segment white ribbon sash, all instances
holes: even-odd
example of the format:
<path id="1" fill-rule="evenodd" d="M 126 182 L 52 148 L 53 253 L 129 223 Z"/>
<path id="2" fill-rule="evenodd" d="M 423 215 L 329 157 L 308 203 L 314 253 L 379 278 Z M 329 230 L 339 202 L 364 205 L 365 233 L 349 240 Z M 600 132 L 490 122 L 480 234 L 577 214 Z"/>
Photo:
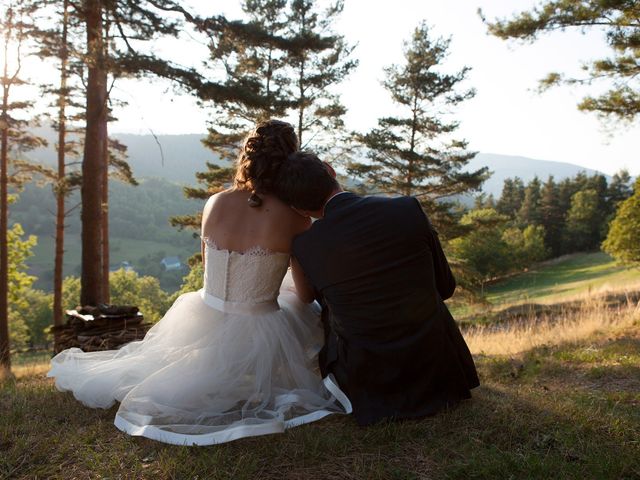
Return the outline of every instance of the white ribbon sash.
<path id="1" fill-rule="evenodd" d="M 202 299 L 207 305 L 221 312 L 233 314 L 250 315 L 270 313 L 280 310 L 277 300 L 271 300 L 257 303 L 243 302 L 238 302 L 226 301 L 219 298 L 208 293 L 202 288 L 199 292 Z"/>

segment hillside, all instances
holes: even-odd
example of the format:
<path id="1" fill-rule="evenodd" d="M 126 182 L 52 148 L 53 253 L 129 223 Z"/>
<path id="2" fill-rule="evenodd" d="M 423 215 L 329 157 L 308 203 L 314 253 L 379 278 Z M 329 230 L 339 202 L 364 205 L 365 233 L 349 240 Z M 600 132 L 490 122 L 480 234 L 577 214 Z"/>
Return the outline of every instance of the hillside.
<path id="1" fill-rule="evenodd" d="M 168 223 L 171 216 L 195 213 L 203 208 L 203 202 L 186 199 L 180 185 L 161 179 L 143 179 L 137 188 L 114 181 L 110 186 L 110 262 L 114 267 L 126 260 L 140 273 L 159 277 L 164 288 L 173 291 L 179 287 L 184 272 L 166 272 L 172 275 L 164 275 L 160 267 L 160 260 L 166 256 L 177 256 L 184 263 L 199 247 L 199 240 L 194 238 L 191 232 L 180 232 Z M 38 244 L 34 250 L 34 256 L 27 261 L 31 273 L 39 277 L 35 287 L 48 291 L 52 289 L 54 253 L 54 218 L 52 214 L 53 197 L 50 187 L 39 187 L 31 183 L 21 192 L 18 201 L 10 208 L 10 223 L 16 222 L 21 223 L 26 233 L 38 235 Z M 65 275 L 79 275 L 81 252 L 79 208 L 75 208 L 67 219 L 64 270 Z M 67 200 L 69 210 L 80 203 L 79 194 L 77 192 Z"/>

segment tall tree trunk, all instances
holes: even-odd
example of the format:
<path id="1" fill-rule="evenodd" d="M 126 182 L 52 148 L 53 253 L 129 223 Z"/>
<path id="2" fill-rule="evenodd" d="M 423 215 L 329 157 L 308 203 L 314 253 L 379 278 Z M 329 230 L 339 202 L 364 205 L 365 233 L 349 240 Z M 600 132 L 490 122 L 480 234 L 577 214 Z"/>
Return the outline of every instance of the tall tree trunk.
<path id="1" fill-rule="evenodd" d="M 56 223 L 54 277 L 53 322 L 55 326 L 62 325 L 62 292 L 63 274 L 64 244 L 65 200 L 67 193 L 64 183 L 66 173 L 65 169 L 66 137 L 66 117 L 68 62 L 68 0 L 63 1 L 62 36 L 60 50 L 60 88 L 58 102 L 58 145 L 57 152 L 58 168 L 56 196 Z"/>
<path id="2" fill-rule="evenodd" d="M 82 169 L 82 186 L 81 190 L 82 208 L 82 252 L 81 305 L 97 305 L 103 302 L 102 267 L 102 222 L 103 218 L 102 203 L 103 196 L 104 150 L 107 117 L 106 104 L 106 88 L 107 76 L 103 57 L 104 53 L 102 19 L 102 0 L 84 0 L 84 6 L 87 35 L 87 47 L 89 58 L 86 110 L 86 128 Z"/>
<path id="3" fill-rule="evenodd" d="M 102 184 L 102 210 L 103 214 L 102 225 L 102 283 L 103 287 L 102 300 L 105 303 L 110 303 L 110 297 L 109 270 L 110 267 L 109 240 L 109 179 L 108 175 L 109 163 L 108 132 L 108 126 L 105 121 L 104 127 L 106 140 L 104 144 L 103 160 L 104 164 Z"/>
<path id="4" fill-rule="evenodd" d="M 109 142 L 108 127 L 109 117 L 107 85 L 105 81 L 105 112 L 106 117 L 103 128 L 104 130 L 103 161 L 102 194 L 102 210 L 103 214 L 102 225 L 102 300 L 105 304 L 110 302 L 109 265 L 110 261 L 109 220 Z M 104 24 L 104 59 L 106 63 L 109 58 L 109 18 L 107 14 Z"/>
<path id="5" fill-rule="evenodd" d="M 305 62 L 302 60 L 300 65 L 299 72 L 299 98 L 298 123 L 298 138 L 299 146 L 302 150 L 303 146 L 302 136 L 303 132 L 303 125 L 305 105 L 304 104 L 305 100 L 304 81 Z"/>
<path id="6" fill-rule="evenodd" d="M 8 38 L 9 34 L 5 31 L 3 80 L 3 88 L 2 109 L 0 123 L 1 128 L 0 149 L 0 378 L 10 372 L 11 365 L 10 356 L 10 345 L 8 325 L 8 237 L 7 233 L 8 223 L 8 146 L 8 117 L 9 85 L 7 57 L 8 49 Z"/>

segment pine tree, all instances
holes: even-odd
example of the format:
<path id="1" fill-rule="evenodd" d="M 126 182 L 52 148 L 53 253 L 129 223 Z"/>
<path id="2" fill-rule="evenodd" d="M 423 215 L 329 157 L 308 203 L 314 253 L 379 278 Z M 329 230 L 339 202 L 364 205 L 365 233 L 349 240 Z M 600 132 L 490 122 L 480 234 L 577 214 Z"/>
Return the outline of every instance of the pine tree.
<path id="1" fill-rule="evenodd" d="M 565 240 L 571 247 L 573 251 L 586 251 L 595 248 L 600 244 L 601 232 L 601 217 L 599 209 L 598 192 L 592 189 L 580 190 L 572 196 L 571 207 L 567 213 L 566 222 L 566 235 Z"/>
<path id="2" fill-rule="evenodd" d="M 10 154 L 18 154 L 22 151 L 44 145 L 43 140 L 28 133 L 25 129 L 28 122 L 18 116 L 31 106 L 31 102 L 13 101 L 11 95 L 14 88 L 27 83 L 20 77 L 22 65 L 23 48 L 30 28 L 28 22 L 33 12 L 33 6 L 25 2 L 15 4 L 11 2 L 1 12 L 2 22 L 0 28 L 2 35 L 2 76 L 0 80 L 2 88 L 2 103 L 0 107 L 0 378 L 10 373 L 11 364 L 10 360 L 9 313 L 9 265 L 8 234 L 8 187 L 12 179 L 9 172 Z M 10 65 L 10 55 L 15 56 L 15 65 Z M 19 177 L 13 180 L 20 181 Z"/>
<path id="3" fill-rule="evenodd" d="M 351 58 L 354 47 L 348 44 L 343 36 L 335 33 L 331 28 L 343 10 L 344 0 L 338 0 L 331 4 L 323 11 L 318 8 L 316 0 L 292 0 L 288 10 L 285 24 L 287 28 L 288 48 L 287 66 L 292 72 L 292 98 L 297 120 L 297 133 L 301 148 L 311 148 L 315 151 L 329 151 L 344 130 L 343 115 L 347 112 L 337 94 L 331 92 L 331 88 L 343 81 L 358 64 L 357 60 Z"/>
<path id="4" fill-rule="evenodd" d="M 516 15 L 511 20 L 503 19 L 488 23 L 490 32 L 501 39 L 517 39 L 534 42 L 541 34 L 573 28 L 582 31 L 589 29 L 604 30 L 607 42 L 614 55 L 604 59 L 590 60 L 583 69 L 587 72 L 586 78 L 565 78 L 561 73 L 551 73 L 541 81 L 542 89 L 559 84 L 589 84 L 602 79 L 609 79 L 613 85 L 608 91 L 596 97 L 586 97 L 579 103 L 578 108 L 584 111 L 595 112 L 603 119 L 615 119 L 631 122 L 640 112 L 640 50 L 638 46 L 640 35 L 640 26 L 637 1 L 629 0 L 604 1 L 600 0 L 545 0 L 531 10 Z"/>
<path id="5" fill-rule="evenodd" d="M 512 219 L 516 218 L 517 214 L 521 207 L 524 199 L 525 189 L 523 182 L 519 177 L 512 178 L 505 178 L 502 191 L 500 198 L 496 204 L 496 210 L 500 213 L 507 216 Z"/>
<path id="6" fill-rule="evenodd" d="M 54 9 L 51 17 L 39 20 L 38 24 L 45 25 L 53 24 L 54 28 L 39 28 L 33 31 L 36 47 L 36 54 L 43 59 L 53 58 L 58 64 L 59 76 L 57 85 L 45 84 L 41 86 L 43 95 L 55 97 L 55 112 L 52 116 L 52 125 L 57 134 L 56 152 L 57 156 L 57 169 L 51 169 L 40 165 L 31 167 L 34 172 L 40 174 L 47 182 L 51 183 L 56 202 L 55 223 L 55 246 L 53 292 L 53 323 L 56 327 L 62 324 L 62 291 L 64 252 L 65 222 L 69 214 L 66 210 L 66 199 L 80 184 L 80 173 L 75 169 L 68 170 L 68 157 L 79 158 L 80 143 L 68 136 L 79 133 L 70 123 L 73 118 L 78 116 L 82 108 L 80 96 L 80 88 L 71 80 L 75 70 L 77 76 L 80 59 L 73 40 L 77 25 L 72 24 L 71 6 L 69 0 L 63 0 L 58 9 Z"/>
<path id="7" fill-rule="evenodd" d="M 538 177 L 536 175 L 525 188 L 524 198 L 520 209 L 518 213 L 518 220 L 522 226 L 535 225 L 539 225 L 541 221 L 540 203 L 541 199 L 541 183 Z"/>
<path id="8" fill-rule="evenodd" d="M 549 176 L 547 181 L 543 185 L 541 190 L 540 209 L 540 220 L 541 224 L 544 228 L 544 244 L 550 251 L 553 256 L 559 256 L 562 250 L 562 239 L 564 223 L 564 214 L 559 203 L 559 195 L 558 188 L 554 180 L 553 176 Z"/>
<path id="9" fill-rule="evenodd" d="M 619 204 L 615 217 L 611 223 L 608 235 L 602 246 L 603 250 L 622 262 L 631 265 L 640 265 L 640 177 L 635 182 L 635 190 L 633 194 Z"/>
<path id="10" fill-rule="evenodd" d="M 320 12 L 314 0 L 245 0 L 242 5 L 246 20 L 231 22 L 221 19 L 205 24 L 212 39 L 209 63 L 210 67 L 223 66 L 226 76 L 224 86 L 236 89 L 237 97 L 216 102 L 208 135 L 203 143 L 223 160 L 234 160 L 242 141 L 257 122 L 269 118 L 295 115 L 299 140 L 302 147 L 309 146 L 305 139 L 313 143 L 314 150 L 329 153 L 342 143 L 335 138 L 344 135 L 342 117 L 346 110 L 330 89 L 345 78 L 358 62 L 349 58 L 353 49 L 343 38 L 332 31 L 332 26 L 344 6 L 341 0 Z M 196 173 L 197 182 L 203 187 L 184 188 L 187 198 L 205 199 L 223 189 L 231 183 L 235 169 L 207 163 L 207 171 Z M 174 217 L 170 221 L 173 226 L 195 230 L 200 228 L 200 213 Z M 328 132 L 332 133 L 330 139 L 324 135 Z"/>
<path id="11" fill-rule="evenodd" d="M 447 221 L 451 216 L 451 203 L 446 201 L 455 195 L 477 190 L 488 175 L 488 168 L 483 168 L 470 173 L 463 170 L 476 154 L 467 149 L 467 141 L 451 139 L 458 126 L 458 122 L 446 120 L 442 110 L 448 109 L 475 95 L 473 90 L 458 91 L 469 70 L 465 68 L 452 74 L 441 73 L 440 69 L 448 53 L 450 40 L 441 38 L 431 39 L 428 26 L 423 22 L 415 30 L 410 42 L 404 44 L 404 64 L 387 67 L 384 85 L 403 112 L 403 116 L 380 118 L 377 127 L 358 138 L 367 150 L 369 162 L 351 162 L 348 168 L 350 175 L 362 179 L 371 190 L 391 194 L 414 195 L 419 197 L 426 211 L 447 237 Z"/>
<path id="12" fill-rule="evenodd" d="M 179 86 L 197 94 L 202 101 L 226 101 L 242 98 L 242 92 L 234 85 L 226 85 L 207 79 L 198 71 L 175 64 L 156 55 L 148 49 L 141 51 L 153 41 L 161 37 L 178 37 L 186 21 L 202 32 L 211 24 L 224 22 L 222 18 L 202 19 L 194 16 L 181 6 L 181 2 L 170 0 L 84 0 L 81 8 L 76 8 L 75 13 L 82 22 L 87 36 L 86 46 L 87 100 L 84 152 L 82 166 L 82 282 L 81 303 L 95 305 L 104 301 L 105 290 L 103 241 L 104 213 L 102 208 L 107 168 L 107 144 L 108 98 L 107 81 L 109 74 L 113 77 L 153 75 L 169 79 Z M 113 26 L 108 56 L 106 50 L 107 44 L 105 21 Z"/>
<path id="13" fill-rule="evenodd" d="M 633 189 L 631 185 L 631 177 L 628 171 L 624 169 L 614 174 L 611 181 L 608 186 L 607 197 L 607 203 L 610 214 L 615 214 L 617 208 L 620 203 L 630 197 L 633 193 Z"/>
<path id="14" fill-rule="evenodd" d="M 211 38 L 210 57 L 207 63 L 210 69 L 223 68 L 226 76 L 223 84 L 229 88 L 235 88 L 240 93 L 236 98 L 215 102 L 208 137 L 202 142 L 223 160 L 233 160 L 243 139 L 257 122 L 273 117 L 284 116 L 287 108 L 291 105 L 289 86 L 290 81 L 284 70 L 286 63 L 283 37 L 286 20 L 284 11 L 288 0 L 245 0 L 242 4 L 243 11 L 247 17 L 247 21 L 230 22 L 223 20 L 208 23 L 208 32 Z"/>
<path id="15" fill-rule="evenodd" d="M 212 195 L 227 188 L 229 180 L 234 176 L 235 169 L 231 168 L 224 168 L 207 161 L 207 172 L 197 172 L 196 175 L 197 182 L 204 186 L 200 187 L 184 187 L 184 193 L 187 198 L 206 200 Z M 195 231 L 199 231 L 201 224 L 201 212 L 195 213 L 197 214 L 176 216 L 169 219 L 172 226 L 177 227 L 181 230 L 185 228 Z"/>

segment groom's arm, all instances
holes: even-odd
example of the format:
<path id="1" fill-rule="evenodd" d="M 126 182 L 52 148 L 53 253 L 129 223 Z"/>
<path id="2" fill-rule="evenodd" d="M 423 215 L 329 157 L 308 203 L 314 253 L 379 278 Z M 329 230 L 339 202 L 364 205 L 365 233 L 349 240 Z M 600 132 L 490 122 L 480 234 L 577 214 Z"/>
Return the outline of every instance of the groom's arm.
<path id="1" fill-rule="evenodd" d="M 425 221 L 426 227 L 426 241 L 432 253 L 436 285 L 436 287 L 442 299 L 445 300 L 452 296 L 456 287 L 456 280 L 451 270 L 441 245 L 438 234 L 423 209 L 418 200 L 414 198 Z"/>
<path id="2" fill-rule="evenodd" d="M 315 299 L 315 291 L 308 281 L 298 260 L 293 255 L 291 258 L 291 267 L 292 275 L 297 295 L 300 300 L 305 303 L 312 303 Z"/>

